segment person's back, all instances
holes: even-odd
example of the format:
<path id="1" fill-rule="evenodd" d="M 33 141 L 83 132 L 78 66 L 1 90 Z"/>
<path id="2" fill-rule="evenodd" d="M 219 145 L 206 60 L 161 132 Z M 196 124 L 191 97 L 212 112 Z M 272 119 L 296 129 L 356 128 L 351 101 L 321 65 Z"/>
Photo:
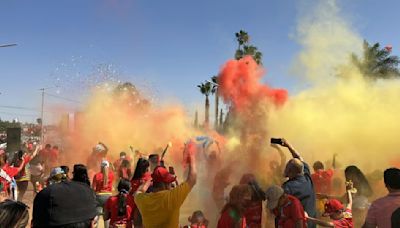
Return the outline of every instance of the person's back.
<path id="1" fill-rule="evenodd" d="M 309 169 L 307 163 L 303 163 L 304 165 L 304 175 L 300 175 L 292 179 L 291 179 L 283 184 L 283 188 L 285 191 L 285 193 L 292 195 L 299 199 L 304 208 L 305 211 L 311 216 L 315 216 L 315 210 L 316 212 L 315 204 L 316 198 L 315 200 L 315 195 Z"/>
<path id="2" fill-rule="evenodd" d="M 150 185 L 150 181 L 148 181 L 144 184 L 136 191 L 134 200 L 135 200 L 136 205 L 141 213 L 143 221 L 143 226 L 147 228 L 156 228 L 160 227 L 167 228 L 175 228 L 179 226 L 179 216 L 180 208 L 189 193 L 196 182 L 197 178 L 196 167 L 193 154 L 189 153 L 185 159 L 188 164 L 188 176 L 185 182 L 172 189 L 172 183 L 176 181 L 176 177 L 168 172 L 165 168 L 160 166 L 155 169 L 152 175 L 154 193 L 145 193 Z"/>
<path id="3" fill-rule="evenodd" d="M 367 216 L 365 220 L 364 228 L 373 228 L 377 227 L 381 228 L 391 227 L 391 217 L 393 212 L 400 207 L 400 169 L 394 168 L 389 168 L 384 173 L 384 180 L 387 190 L 388 188 L 389 194 L 386 196 L 378 199 L 372 203 L 368 211 Z"/>
<path id="4" fill-rule="evenodd" d="M 141 213 L 143 218 L 143 223 L 144 227 L 149 228 L 156 227 L 175 228 L 179 222 L 179 216 L 180 208 L 190 191 L 191 187 L 186 181 L 184 183 L 171 190 L 165 190 L 153 193 L 148 193 L 140 194 L 135 197 L 135 202 Z"/>

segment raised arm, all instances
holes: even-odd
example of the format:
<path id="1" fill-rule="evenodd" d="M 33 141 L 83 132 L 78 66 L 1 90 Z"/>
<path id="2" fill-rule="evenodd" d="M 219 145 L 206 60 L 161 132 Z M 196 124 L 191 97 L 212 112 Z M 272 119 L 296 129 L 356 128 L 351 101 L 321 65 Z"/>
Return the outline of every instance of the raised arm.
<path id="1" fill-rule="evenodd" d="M 187 157 L 188 171 L 188 175 L 186 179 L 186 182 L 192 187 L 196 184 L 197 178 L 197 172 L 196 165 L 195 154 L 189 152 L 188 154 L 187 152 Z"/>
<path id="2" fill-rule="evenodd" d="M 279 167 L 281 168 L 285 166 L 286 162 L 286 157 L 284 153 L 281 149 L 277 144 L 271 144 L 271 147 L 275 148 L 278 152 L 280 156 L 280 163 Z"/>
<path id="3" fill-rule="evenodd" d="M 312 222 L 320 226 L 325 227 L 334 227 L 334 224 L 330 222 L 325 221 L 318 219 L 310 217 L 307 216 L 307 220 Z"/>
<path id="4" fill-rule="evenodd" d="M 302 161 L 304 161 L 304 160 L 301 156 L 294 148 L 286 139 L 282 138 L 282 146 L 287 147 L 292 155 L 293 158 L 297 158 Z"/>
<path id="5" fill-rule="evenodd" d="M 332 164 L 332 168 L 335 169 L 336 169 L 336 159 L 337 155 L 336 152 L 333 156 Z"/>
<path id="6" fill-rule="evenodd" d="M 353 199 L 352 198 L 352 190 L 354 189 L 353 184 L 352 182 L 347 182 L 346 186 L 346 190 L 347 204 L 346 208 L 350 210 L 352 210 Z"/>

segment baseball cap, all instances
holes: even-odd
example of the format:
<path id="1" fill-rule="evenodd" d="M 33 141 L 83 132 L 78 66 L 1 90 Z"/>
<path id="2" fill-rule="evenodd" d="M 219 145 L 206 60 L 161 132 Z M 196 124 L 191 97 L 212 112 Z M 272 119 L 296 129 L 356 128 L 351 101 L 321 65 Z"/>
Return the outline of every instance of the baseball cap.
<path id="1" fill-rule="evenodd" d="M 342 211 L 344 208 L 343 204 L 338 200 L 336 199 L 329 199 L 325 204 L 325 210 L 324 214 L 329 214 L 334 213 L 340 211 Z"/>
<path id="2" fill-rule="evenodd" d="M 282 195 L 284 194 L 284 190 L 280 187 L 276 185 L 273 185 L 267 189 L 266 192 L 267 208 L 271 210 L 275 209 L 278 205 L 279 200 Z"/>
<path id="3" fill-rule="evenodd" d="M 164 183 L 171 183 L 175 181 L 176 181 L 176 177 L 173 175 L 169 173 L 167 169 L 161 166 L 157 166 L 159 167 L 156 167 L 151 176 L 153 180 L 153 182 Z"/>
<path id="4" fill-rule="evenodd" d="M 55 167 L 57 168 L 53 168 L 50 174 L 50 178 L 52 178 L 58 175 L 60 175 L 64 174 L 64 171 L 59 167 Z"/>
<path id="5" fill-rule="evenodd" d="M 97 204 L 95 194 L 92 189 L 84 183 L 73 181 L 66 181 L 58 184 L 50 185 L 37 194 L 34 200 L 33 206 L 32 223 L 32 227 L 46 227 L 59 226 L 87 221 L 96 217 L 97 213 L 96 208 Z"/>

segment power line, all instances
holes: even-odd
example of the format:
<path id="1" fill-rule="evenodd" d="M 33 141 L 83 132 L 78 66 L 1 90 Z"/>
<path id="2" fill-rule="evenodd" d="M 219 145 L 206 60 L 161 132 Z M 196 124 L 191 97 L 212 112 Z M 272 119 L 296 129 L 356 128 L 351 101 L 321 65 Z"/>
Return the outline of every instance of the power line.
<path id="1" fill-rule="evenodd" d="M 25 116 L 36 117 L 39 115 L 29 114 L 23 114 L 13 113 L 0 111 L 0 114 L 10 115 L 13 116 Z"/>
<path id="2" fill-rule="evenodd" d="M 4 105 L 0 105 L 0 108 L 14 109 L 25 110 L 33 111 L 37 111 L 37 109 L 30 107 L 14 106 Z"/>
<path id="3" fill-rule="evenodd" d="M 80 104 L 82 103 L 76 100 L 71 99 L 66 97 L 63 97 L 58 95 L 52 94 L 45 92 L 45 94 L 51 97 L 57 98 L 60 99 L 71 102 Z"/>

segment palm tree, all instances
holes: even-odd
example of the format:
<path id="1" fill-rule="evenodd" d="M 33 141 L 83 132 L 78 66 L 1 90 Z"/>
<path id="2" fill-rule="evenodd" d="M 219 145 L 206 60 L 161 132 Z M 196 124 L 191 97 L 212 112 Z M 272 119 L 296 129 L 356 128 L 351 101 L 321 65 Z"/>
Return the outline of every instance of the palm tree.
<path id="1" fill-rule="evenodd" d="M 215 94 L 214 92 L 215 100 L 215 122 L 214 126 L 215 130 L 218 130 L 218 126 L 219 126 L 218 122 L 219 110 L 219 103 L 218 86 L 218 76 L 213 76 L 211 79 L 211 81 L 215 87 Z"/>
<path id="2" fill-rule="evenodd" d="M 204 127 L 207 128 L 208 128 L 209 122 L 209 110 L 210 106 L 209 101 L 209 96 L 210 94 L 214 94 L 216 90 L 216 86 L 211 83 L 212 82 L 207 81 L 203 83 L 202 83 L 199 85 L 196 86 L 200 89 L 200 92 L 206 97 L 205 104 L 205 120 Z"/>
<path id="3" fill-rule="evenodd" d="M 371 45 L 364 39 L 362 58 L 353 53 L 352 56 L 352 62 L 360 71 L 365 77 L 373 80 L 380 79 L 386 79 L 396 77 L 400 77 L 400 72 L 398 66 L 400 64 L 400 60 L 398 56 L 391 55 L 391 48 L 389 47 L 381 48 L 379 42 Z"/>
<path id="4" fill-rule="evenodd" d="M 238 60 L 242 58 L 247 55 L 249 55 L 253 57 L 253 58 L 259 65 L 262 64 L 262 53 L 254 46 L 249 44 L 250 37 L 249 37 L 248 33 L 242 30 L 241 30 L 237 33 L 235 33 L 236 38 L 238 42 L 238 48 L 235 53 L 235 59 Z"/>

